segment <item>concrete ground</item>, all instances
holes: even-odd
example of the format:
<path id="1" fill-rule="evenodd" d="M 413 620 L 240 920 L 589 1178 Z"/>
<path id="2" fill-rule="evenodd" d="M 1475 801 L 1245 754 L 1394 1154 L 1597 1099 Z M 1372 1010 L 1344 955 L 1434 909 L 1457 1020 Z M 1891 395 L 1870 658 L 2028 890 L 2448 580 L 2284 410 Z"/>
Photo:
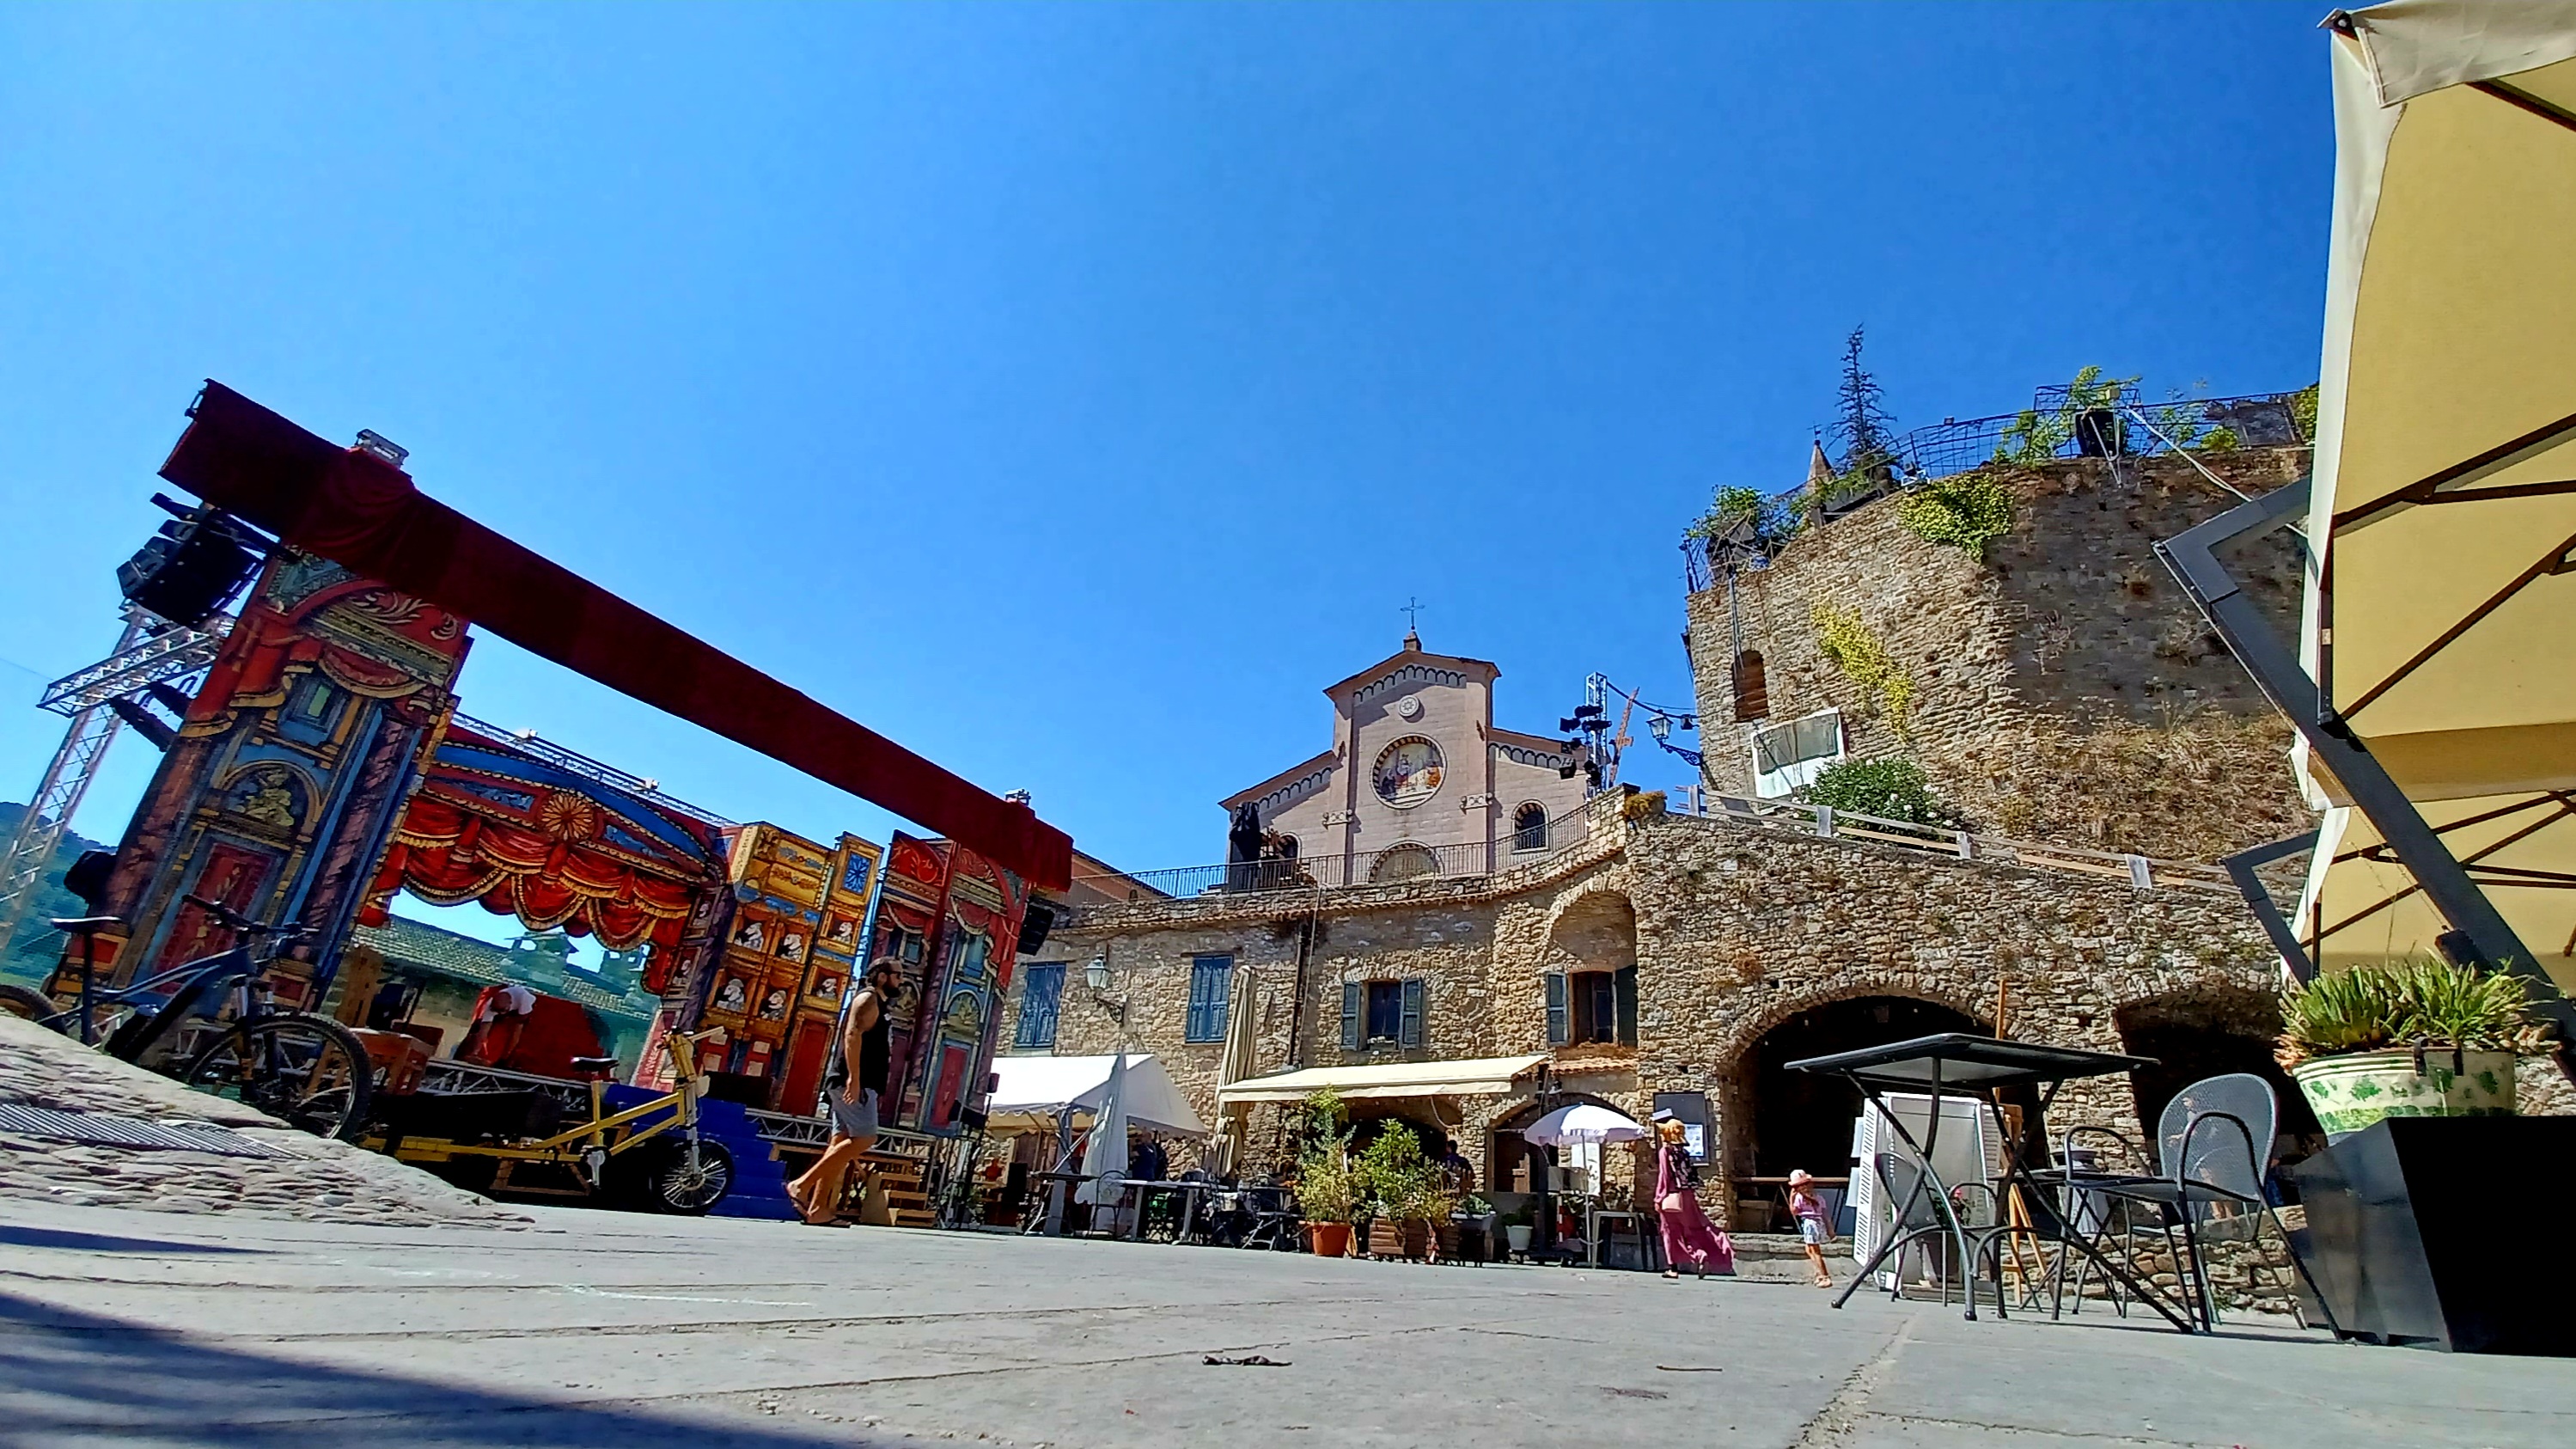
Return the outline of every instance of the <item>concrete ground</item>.
<path id="1" fill-rule="evenodd" d="M 2348 1346 L 2275 1325 L 2196 1340 L 2090 1309 L 2080 1321 L 1962 1322 L 1956 1309 L 1863 1296 L 1838 1313 L 1818 1290 L 1786 1282 L 1667 1282 L 1643 1275 L 1541 1268 L 1439 1268 L 1209 1249 L 535 1210 L 535 1225 L 382 1227 L 19 1202 L 0 1210 L 0 1445 L 211 1444 L 307 1449 L 683 1444 L 692 1449 L 768 1449 L 941 1440 L 1086 1449 L 1132 1446 L 1665 1445 L 2007 1446 L 2563 1446 L 2576 1442 L 2576 1376 L 2562 1363 Z M 1210 1356 L 1267 1355 L 1282 1367 L 1209 1365 Z"/>

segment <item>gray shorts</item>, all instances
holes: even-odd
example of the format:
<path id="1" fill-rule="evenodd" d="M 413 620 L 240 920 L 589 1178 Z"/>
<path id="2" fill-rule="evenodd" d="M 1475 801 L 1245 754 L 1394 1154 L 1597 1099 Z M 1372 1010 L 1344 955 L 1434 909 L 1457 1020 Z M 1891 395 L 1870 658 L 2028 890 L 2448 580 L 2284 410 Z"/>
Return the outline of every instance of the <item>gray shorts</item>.
<path id="1" fill-rule="evenodd" d="M 836 1094 L 826 1094 L 836 1135 L 854 1138 L 874 1138 L 879 1132 L 878 1092 L 863 1088 L 855 1102 L 845 1100 Z"/>

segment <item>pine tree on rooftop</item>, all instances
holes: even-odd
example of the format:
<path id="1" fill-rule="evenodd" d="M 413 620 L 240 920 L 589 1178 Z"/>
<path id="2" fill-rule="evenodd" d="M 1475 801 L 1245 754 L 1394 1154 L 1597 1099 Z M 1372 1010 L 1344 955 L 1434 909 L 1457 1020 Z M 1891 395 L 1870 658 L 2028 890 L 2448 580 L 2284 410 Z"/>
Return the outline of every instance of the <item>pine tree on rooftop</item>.
<path id="1" fill-rule="evenodd" d="M 1856 324 L 1846 339 L 1842 376 L 1838 389 L 1838 414 L 1832 432 L 1842 449 L 1837 473 L 1847 478 L 1858 476 L 1884 482 L 1893 475 L 1894 419 L 1884 405 L 1881 387 L 1862 363 L 1865 326 Z"/>

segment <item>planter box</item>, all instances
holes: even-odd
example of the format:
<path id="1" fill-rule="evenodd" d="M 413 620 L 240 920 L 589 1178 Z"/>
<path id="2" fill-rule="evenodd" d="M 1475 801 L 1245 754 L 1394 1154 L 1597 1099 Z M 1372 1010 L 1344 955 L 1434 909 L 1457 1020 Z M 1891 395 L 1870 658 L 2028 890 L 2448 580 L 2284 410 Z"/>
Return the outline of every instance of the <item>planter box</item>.
<path id="1" fill-rule="evenodd" d="M 1348 1256 L 1352 1233 L 1351 1225 L 1347 1223 L 1309 1221 L 1304 1224 L 1311 1253 L 1316 1256 L 1335 1257 Z"/>
<path id="2" fill-rule="evenodd" d="M 2576 1318 L 2565 1306 L 2576 1299 L 2576 1258 L 2544 1248 L 2504 1257 L 2493 1194 L 2478 1185 L 2505 1184 L 2529 1217 L 2535 1243 L 2547 1233 L 2550 1217 L 2576 1194 L 2576 1117 L 2388 1118 L 2285 1171 L 2297 1186 L 2308 1224 L 2291 1238 L 2340 1334 L 2370 1342 L 2419 1344 L 2449 1351 L 2576 1356 Z"/>
<path id="3" fill-rule="evenodd" d="M 1427 1255 L 1431 1239 L 1429 1223 L 1399 1223 L 1385 1219 L 1375 1219 L 1368 1225 L 1367 1252 L 1374 1257 L 1421 1259 Z"/>
<path id="4" fill-rule="evenodd" d="M 2409 1048 L 2310 1059 L 2290 1070 L 2330 1141 L 2340 1141 L 2386 1118 L 2512 1116 L 2515 1111 L 2515 1056 L 2504 1052 L 2429 1050 L 2423 1055 L 2423 1072 L 2416 1071 L 2417 1055 Z"/>

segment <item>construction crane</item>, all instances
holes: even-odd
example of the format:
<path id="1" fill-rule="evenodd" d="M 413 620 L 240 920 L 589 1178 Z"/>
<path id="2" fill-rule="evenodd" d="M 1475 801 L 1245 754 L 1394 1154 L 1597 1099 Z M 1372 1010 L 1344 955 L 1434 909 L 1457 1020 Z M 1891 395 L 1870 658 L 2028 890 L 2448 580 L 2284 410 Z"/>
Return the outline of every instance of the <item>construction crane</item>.
<path id="1" fill-rule="evenodd" d="M 233 620 L 220 614 L 195 627 L 167 623 L 141 608 L 129 606 L 120 642 L 109 656 L 46 687 L 38 706 L 71 719 L 65 737 L 0 854 L 0 952 L 4 952 L 41 890 L 46 871 L 120 728 L 130 723 L 166 747 L 170 729 L 148 710 L 146 700 L 184 708 L 185 696 L 172 685 L 210 665 Z"/>

